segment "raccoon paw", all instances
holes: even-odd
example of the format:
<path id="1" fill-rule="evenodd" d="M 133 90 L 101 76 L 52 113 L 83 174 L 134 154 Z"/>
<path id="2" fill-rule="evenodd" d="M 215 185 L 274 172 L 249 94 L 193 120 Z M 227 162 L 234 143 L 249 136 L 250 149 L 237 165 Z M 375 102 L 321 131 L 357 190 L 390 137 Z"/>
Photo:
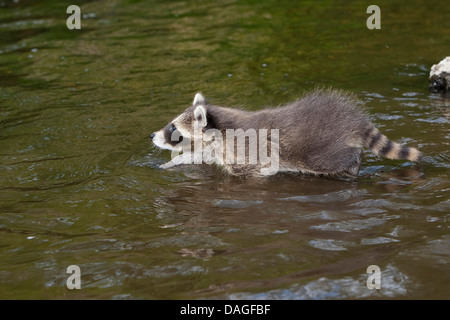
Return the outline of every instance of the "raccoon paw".
<path id="1" fill-rule="evenodd" d="M 170 161 L 166 163 L 159 166 L 159 168 L 163 169 L 167 169 L 175 166 L 175 164 Z"/>

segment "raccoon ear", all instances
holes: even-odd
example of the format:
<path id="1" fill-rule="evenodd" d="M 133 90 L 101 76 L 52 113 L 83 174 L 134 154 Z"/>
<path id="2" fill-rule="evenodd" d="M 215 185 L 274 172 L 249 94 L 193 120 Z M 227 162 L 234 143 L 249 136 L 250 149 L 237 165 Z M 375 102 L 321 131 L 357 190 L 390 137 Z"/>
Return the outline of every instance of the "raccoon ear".
<path id="1" fill-rule="evenodd" d="M 207 119 L 206 110 L 204 106 L 202 105 L 200 105 L 196 107 L 194 111 L 194 117 L 195 121 L 199 123 L 202 126 L 200 127 L 205 127 L 207 124 Z"/>
<path id="2" fill-rule="evenodd" d="M 194 106 L 199 105 L 203 105 L 205 104 L 205 100 L 204 96 L 200 93 L 197 93 L 194 98 L 193 105 Z"/>

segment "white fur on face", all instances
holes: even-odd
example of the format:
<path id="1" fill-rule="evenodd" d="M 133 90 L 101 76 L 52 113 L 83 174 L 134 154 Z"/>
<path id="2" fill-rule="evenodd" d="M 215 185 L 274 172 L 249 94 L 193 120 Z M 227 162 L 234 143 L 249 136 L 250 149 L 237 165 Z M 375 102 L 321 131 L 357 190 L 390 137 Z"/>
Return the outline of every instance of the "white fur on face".
<path id="1" fill-rule="evenodd" d="M 179 138 L 180 134 L 184 139 L 191 139 L 203 141 L 203 135 L 202 130 L 207 124 L 206 110 L 204 106 L 205 102 L 205 98 L 201 93 L 197 93 L 194 98 L 193 105 L 196 106 L 193 115 L 188 116 L 194 116 L 193 123 L 191 119 L 186 119 L 187 115 L 183 113 L 178 116 L 171 122 L 175 127 Z M 166 139 L 165 128 L 155 132 L 152 142 L 159 148 L 179 152 L 183 150 L 183 144 L 181 143 L 174 146 L 168 141 Z M 192 128 L 186 126 L 187 123 L 191 123 Z"/>
<path id="2" fill-rule="evenodd" d="M 161 130 L 157 132 L 156 131 L 155 135 L 152 140 L 155 145 L 160 148 L 163 149 L 174 151 L 181 151 L 182 149 L 182 147 L 177 145 L 178 146 L 173 146 L 165 141 L 164 134 L 162 130 Z"/>

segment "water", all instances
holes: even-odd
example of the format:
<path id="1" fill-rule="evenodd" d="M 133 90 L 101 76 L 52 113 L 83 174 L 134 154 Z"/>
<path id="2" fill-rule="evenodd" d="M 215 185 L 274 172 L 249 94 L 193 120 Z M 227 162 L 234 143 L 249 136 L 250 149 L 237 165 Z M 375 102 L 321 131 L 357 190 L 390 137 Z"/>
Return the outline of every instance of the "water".
<path id="1" fill-rule="evenodd" d="M 83 15 L 81 31 L 66 29 L 66 4 L 55 1 L 5 1 L 0 1 L 0 298 L 6 299 L 194 299 L 213 298 L 281 299 L 450 298 L 449 177 L 449 99 L 427 93 L 428 69 L 448 54 L 450 11 L 439 1 L 381 2 L 381 30 L 366 29 L 366 2 L 322 1 L 223 1 L 219 4 L 211 1 L 77 1 Z M 222 175 L 217 169 L 207 166 L 184 166 L 167 172 L 157 168 L 171 156 L 152 147 L 148 136 L 188 106 L 199 90 L 213 103 L 255 110 L 264 106 L 287 103 L 318 84 L 349 90 L 366 102 L 366 107 L 376 125 L 392 139 L 420 149 L 425 156 L 421 164 L 380 159 L 366 152 L 358 181 L 284 175 L 261 181 L 242 180 Z M 380 266 L 382 290 L 369 290 L 366 286 L 368 265 Z M 81 272 L 81 290 L 69 290 L 66 285 L 68 265 L 79 265 Z"/>

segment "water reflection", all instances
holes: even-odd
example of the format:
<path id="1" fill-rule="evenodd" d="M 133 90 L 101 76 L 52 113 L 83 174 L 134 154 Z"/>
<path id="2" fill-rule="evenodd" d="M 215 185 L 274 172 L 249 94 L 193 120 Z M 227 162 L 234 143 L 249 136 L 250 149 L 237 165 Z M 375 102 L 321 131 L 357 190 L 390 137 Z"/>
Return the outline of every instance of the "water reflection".
<path id="1" fill-rule="evenodd" d="M 425 207 L 396 197 L 395 193 L 406 188 L 423 185 L 424 181 L 419 170 L 410 168 L 397 169 L 383 176 L 383 181 L 361 182 L 344 182 L 339 180 L 314 178 L 299 176 L 286 176 L 265 181 L 238 181 L 232 177 L 221 177 L 219 171 L 207 166 L 185 166 L 179 168 L 197 179 L 170 184 L 154 202 L 162 228 L 174 228 L 178 233 L 156 246 L 176 246 L 181 257 L 205 261 L 221 260 L 221 277 L 230 278 L 235 273 L 252 272 L 252 264 L 263 265 L 273 272 L 274 267 L 297 265 L 297 270 L 307 270 L 264 280 L 226 281 L 195 292 L 199 297 L 220 295 L 223 291 L 239 291 L 254 287 L 266 289 L 308 278 L 312 275 L 338 275 L 362 269 L 370 262 L 396 252 L 400 248 L 394 244 L 407 241 L 411 234 L 404 229 L 402 212 L 421 212 Z M 314 261 L 323 260 L 323 253 L 349 252 L 358 252 L 357 259 L 353 254 L 348 258 L 344 255 L 331 257 L 326 267 L 314 266 Z M 234 267 L 237 256 L 253 262 L 248 266 Z M 386 297 L 400 295 L 403 289 L 386 292 Z M 289 298 L 307 298 L 297 292 Z M 262 242 L 248 242 L 249 237 L 255 237 Z M 234 296 L 255 298 L 260 296 L 238 295 Z M 379 192 L 384 194 L 383 198 L 374 197 Z M 312 298 L 320 298 L 322 293 L 316 293 Z M 357 294 L 358 298 L 371 295 Z M 270 290 L 267 297 L 273 297 Z M 340 297 L 347 296 L 342 291 Z"/>

